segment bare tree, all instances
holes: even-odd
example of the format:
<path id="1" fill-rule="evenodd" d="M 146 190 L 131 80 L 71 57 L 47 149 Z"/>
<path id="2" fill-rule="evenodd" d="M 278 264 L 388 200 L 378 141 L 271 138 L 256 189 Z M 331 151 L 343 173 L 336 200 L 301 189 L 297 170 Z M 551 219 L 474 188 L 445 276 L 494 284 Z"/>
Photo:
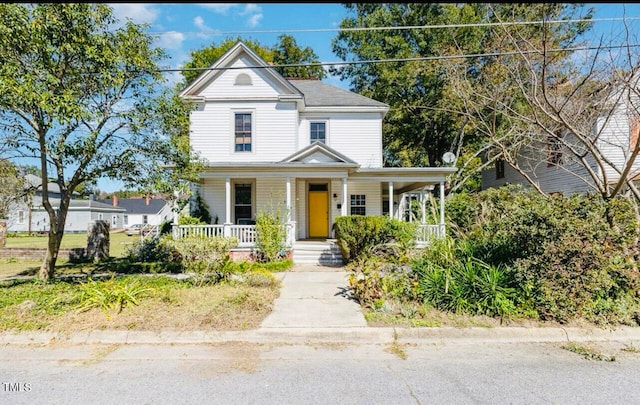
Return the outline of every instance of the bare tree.
<path id="1" fill-rule="evenodd" d="M 470 74 L 465 63 L 453 60 L 448 63 L 447 71 L 452 79 L 452 89 L 462 101 L 463 109 L 460 113 L 486 138 L 485 151 L 490 151 L 484 164 L 491 164 L 498 159 L 502 159 L 536 190 L 545 195 L 550 191 L 545 182 L 562 175 L 581 185 L 582 189 L 597 193 L 607 202 L 620 194 L 629 197 L 639 204 L 640 192 L 635 181 L 640 174 L 638 133 L 639 129 L 638 49 L 631 37 L 632 30 L 626 25 L 626 37 L 623 44 L 606 44 L 602 41 L 596 46 L 585 43 L 567 46 L 554 39 L 554 22 L 544 22 L 541 30 L 525 30 L 505 24 L 496 28 L 489 47 L 500 51 L 485 59 L 479 73 Z"/>

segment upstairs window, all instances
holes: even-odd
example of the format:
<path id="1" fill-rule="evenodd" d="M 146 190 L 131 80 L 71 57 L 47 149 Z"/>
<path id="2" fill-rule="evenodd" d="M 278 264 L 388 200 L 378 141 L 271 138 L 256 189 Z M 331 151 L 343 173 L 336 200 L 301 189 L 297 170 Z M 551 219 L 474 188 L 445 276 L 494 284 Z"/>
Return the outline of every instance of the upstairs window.
<path id="1" fill-rule="evenodd" d="M 250 152 L 252 149 L 252 113 L 235 113 L 235 152 Z"/>
<path id="2" fill-rule="evenodd" d="M 310 122 L 310 143 L 313 143 L 317 141 L 324 143 L 326 143 L 326 122 Z"/>
<path id="3" fill-rule="evenodd" d="M 350 215 L 366 215 L 366 195 L 350 195 Z"/>

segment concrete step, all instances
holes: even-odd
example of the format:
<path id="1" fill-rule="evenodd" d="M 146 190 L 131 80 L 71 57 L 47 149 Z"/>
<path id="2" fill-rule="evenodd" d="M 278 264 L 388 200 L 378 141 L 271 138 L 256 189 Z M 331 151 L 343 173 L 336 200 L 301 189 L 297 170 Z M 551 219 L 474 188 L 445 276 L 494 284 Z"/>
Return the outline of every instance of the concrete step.
<path id="1" fill-rule="evenodd" d="M 293 259 L 294 263 L 312 263 L 324 265 L 342 265 L 343 262 L 340 250 L 334 243 L 322 241 L 305 241 L 295 243 L 293 247 Z"/>

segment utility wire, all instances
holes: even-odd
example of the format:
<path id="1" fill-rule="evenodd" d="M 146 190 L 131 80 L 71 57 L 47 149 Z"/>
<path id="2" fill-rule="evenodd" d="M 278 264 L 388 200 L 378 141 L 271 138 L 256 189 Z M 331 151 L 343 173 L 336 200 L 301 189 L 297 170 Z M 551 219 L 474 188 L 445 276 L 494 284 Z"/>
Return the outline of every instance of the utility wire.
<path id="1" fill-rule="evenodd" d="M 447 24 L 437 25 L 402 26 L 366 27 L 359 27 L 343 28 L 339 27 L 333 28 L 303 29 L 261 30 L 241 30 L 223 31 L 213 30 L 191 31 L 152 31 L 148 34 L 155 35 L 159 35 L 168 33 L 197 34 L 222 35 L 255 34 L 282 33 L 305 33 L 345 31 L 343 32 L 366 31 L 403 30 L 426 29 L 438 29 L 453 28 L 476 27 L 507 26 L 518 25 L 553 24 L 589 22 L 621 21 L 640 20 L 640 17 L 613 17 L 611 18 L 586 19 L 548 20 L 526 21 L 502 22 L 472 23 Z"/>
<path id="2" fill-rule="evenodd" d="M 445 60 L 475 58 L 483 57 L 508 56 L 527 54 L 541 54 L 542 52 L 538 50 L 531 50 L 527 51 L 512 51 L 454 55 L 429 56 L 423 57 L 403 58 L 383 59 L 352 61 L 326 62 L 320 62 L 301 64 L 287 64 L 259 66 L 240 66 L 236 67 L 230 66 L 226 67 L 186 68 L 166 68 L 154 70 L 156 72 L 204 71 L 214 70 L 218 71 L 229 70 L 252 69 L 264 69 L 294 67 L 305 67 L 324 66 L 347 65 L 387 63 L 400 62 L 423 61 Z M 544 51 L 549 53 L 568 52 L 591 50 L 609 49 L 638 48 L 640 44 L 625 44 L 627 45 L 591 46 L 551 49 Z"/>

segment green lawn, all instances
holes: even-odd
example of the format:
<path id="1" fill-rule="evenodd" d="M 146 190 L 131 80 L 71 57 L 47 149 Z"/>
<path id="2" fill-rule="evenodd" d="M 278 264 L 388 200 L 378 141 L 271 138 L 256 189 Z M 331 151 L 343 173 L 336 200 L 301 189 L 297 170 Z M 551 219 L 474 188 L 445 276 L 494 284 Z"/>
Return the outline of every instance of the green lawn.
<path id="1" fill-rule="evenodd" d="M 36 270 L 40 267 L 41 260 L 30 260 L 0 259 L 0 279 L 25 272 L 31 274 L 35 274 Z M 6 247 L 11 248 L 46 248 L 47 242 L 47 235 L 33 235 L 31 236 L 25 235 L 11 236 L 7 238 Z M 110 234 L 110 256 L 115 257 L 123 257 L 126 251 L 126 247 L 135 241 L 139 240 L 139 236 L 127 236 L 122 232 Z M 71 248 L 86 247 L 86 234 L 82 233 L 76 234 L 65 234 L 61 244 L 61 248 Z M 57 263 L 57 267 L 66 265 L 66 259 L 60 258 Z M 72 272 L 76 272 L 82 270 L 82 266 L 73 266 Z M 65 271 L 61 268 L 58 272 Z"/>
<path id="2" fill-rule="evenodd" d="M 46 248 L 47 244 L 47 235 L 35 235 L 29 236 L 25 235 L 9 236 L 6 242 L 6 247 L 11 248 Z M 117 257 L 122 257 L 125 252 L 126 247 L 135 241 L 139 239 L 139 236 L 127 236 L 124 232 L 110 233 L 110 256 Z M 64 235 L 61 244 L 61 248 L 73 248 L 86 247 L 87 239 L 86 233 L 70 233 Z"/>

